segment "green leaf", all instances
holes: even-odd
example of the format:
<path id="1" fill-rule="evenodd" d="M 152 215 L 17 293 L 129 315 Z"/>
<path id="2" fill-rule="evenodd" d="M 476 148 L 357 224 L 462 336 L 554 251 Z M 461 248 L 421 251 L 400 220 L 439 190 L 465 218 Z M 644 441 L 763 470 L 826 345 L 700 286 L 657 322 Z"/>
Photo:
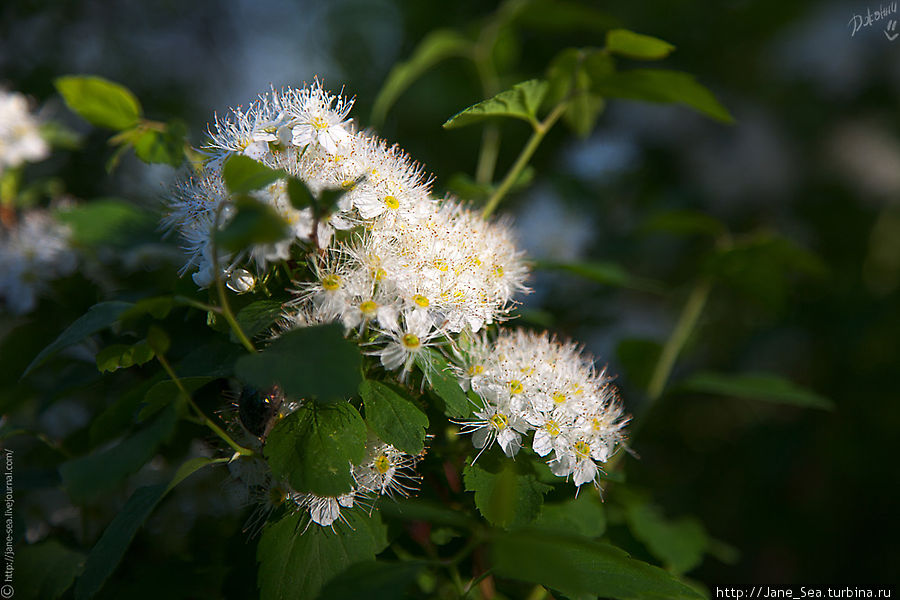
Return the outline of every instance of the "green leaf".
<path id="1" fill-rule="evenodd" d="M 515 16 L 515 23 L 521 26 L 542 31 L 559 32 L 566 34 L 570 34 L 575 31 L 602 32 L 618 25 L 618 21 L 609 15 L 584 4 L 562 0 L 532 0 L 521 4 Z"/>
<path id="2" fill-rule="evenodd" d="M 357 463 L 363 459 L 367 434 L 365 423 L 357 410 L 345 401 L 328 405 L 317 405 L 308 401 L 295 412 L 279 421 L 271 431 L 263 451 L 276 478 L 287 480 L 293 489 L 302 492 L 311 492 L 321 496 L 337 496 L 348 492 L 352 487 L 351 463 Z"/>
<path id="3" fill-rule="evenodd" d="M 663 232 L 681 236 L 700 235 L 707 235 L 716 237 L 724 233 L 728 230 L 721 221 L 705 213 L 691 210 L 671 210 L 657 213 L 651 216 L 642 226 L 643 231 Z"/>
<path id="4" fill-rule="evenodd" d="M 267 186 L 287 176 L 283 170 L 275 170 L 249 157 L 234 153 L 224 164 L 222 174 L 226 187 L 231 193 L 242 194 L 254 191 Z"/>
<path id="5" fill-rule="evenodd" d="M 615 29 L 607 32 L 606 43 L 606 48 L 613 53 L 630 58 L 644 60 L 658 60 L 666 57 L 674 50 L 675 46 L 658 38 L 636 33 L 623 29 Z"/>
<path id="6" fill-rule="evenodd" d="M 606 520 L 605 511 L 597 494 L 584 489 L 577 498 L 572 498 L 561 502 L 544 504 L 542 511 L 533 527 L 549 531 L 592 538 L 600 537 L 606 530 Z"/>
<path id="7" fill-rule="evenodd" d="M 510 117 L 522 119 L 533 124 L 537 123 L 537 111 L 547 91 L 548 85 L 546 81 L 534 79 L 517 84 L 510 89 L 461 111 L 446 121 L 442 126 L 447 129 L 452 129 L 480 122 L 486 119 L 496 117 Z"/>
<path id="8" fill-rule="evenodd" d="M 187 461 L 180 467 L 168 485 L 160 484 L 138 488 L 129 498 L 122 510 L 118 512 L 89 554 L 83 574 L 76 583 L 75 594 L 76 600 L 86 600 L 95 596 L 118 565 L 136 533 L 162 498 L 182 481 L 199 469 L 207 465 L 222 462 L 226 459 L 215 459 L 204 457 L 198 457 Z"/>
<path id="9" fill-rule="evenodd" d="M 496 536 L 492 549 L 494 572 L 497 576 L 538 584 L 558 590 L 568 596 L 592 595 L 623 600 L 645 600 L 649 599 L 670 600 L 702 600 L 704 596 L 681 582 L 673 575 L 661 569 L 631 558 L 623 551 L 611 545 L 531 530 L 509 532 Z"/>
<path id="10" fill-rule="evenodd" d="M 112 301 L 110 302 L 102 302 L 91 307 L 88 312 L 73 323 L 35 357 L 25 370 L 22 377 L 26 376 L 48 358 L 57 352 L 76 343 L 116 322 L 121 314 L 133 304 L 126 302 Z"/>
<path id="11" fill-rule="evenodd" d="M 54 600 L 62 596 L 69 588 L 83 569 L 85 557 L 82 553 L 69 549 L 53 538 L 36 544 L 22 546 L 16 551 L 14 576 L 16 599 Z"/>
<path id="12" fill-rule="evenodd" d="M 127 88 L 102 78 L 90 76 L 66 76 L 55 79 L 55 86 L 63 97 L 68 107 L 92 124 L 117 130 L 123 130 L 136 125 L 142 115 L 142 109 L 137 99 Z"/>
<path id="13" fill-rule="evenodd" d="M 238 377 L 260 389 L 268 389 L 277 383 L 286 394 L 295 398 L 316 398 L 321 402 L 342 401 L 355 395 L 361 381 L 360 373 L 362 361 L 358 345 L 345 339 L 342 326 L 338 323 L 297 329 L 286 333 L 277 339 L 264 351 L 256 354 L 243 356 L 237 361 L 236 370 Z"/>
<path id="14" fill-rule="evenodd" d="M 666 519 L 658 508 L 645 501 L 633 501 L 626 504 L 625 517 L 629 528 L 635 538 L 642 542 L 653 555 L 662 562 L 667 569 L 679 574 L 687 573 L 700 565 L 709 545 L 709 539 L 704 527 L 695 517 L 683 517 L 676 519 Z"/>
<path id="15" fill-rule="evenodd" d="M 147 332 L 146 341 L 147 345 L 158 355 L 164 355 L 170 347 L 171 343 L 170 337 L 168 335 L 164 330 L 156 325 L 150 325 Z"/>
<path id="16" fill-rule="evenodd" d="M 283 308 L 280 302 L 272 300 L 259 300 L 251 303 L 241 309 L 236 315 L 236 319 L 243 332 L 250 338 L 251 338 L 269 329 L 281 315 Z"/>
<path id="17" fill-rule="evenodd" d="M 75 503 L 82 504 L 115 487 L 126 477 L 139 469 L 154 456 L 160 444 L 171 436 L 175 428 L 176 414 L 173 409 L 164 412 L 150 424 L 136 433 L 127 437 L 117 445 L 109 449 L 70 460 L 61 464 L 59 469 L 63 484 Z"/>
<path id="18" fill-rule="evenodd" d="M 637 69 L 622 72 L 618 72 L 599 77 L 592 77 L 592 91 L 608 98 L 621 98 L 661 103 L 671 103 L 684 105 L 723 123 L 733 123 L 734 119 L 707 88 L 697 82 L 693 76 L 687 73 L 667 70 L 645 69 Z"/>
<path id="19" fill-rule="evenodd" d="M 622 366 L 626 379 L 641 390 L 646 390 L 648 386 L 662 350 L 662 345 L 654 340 L 632 338 L 621 340 L 616 348 L 616 357 Z"/>
<path id="20" fill-rule="evenodd" d="M 500 459 L 498 465 L 493 465 L 493 471 L 489 471 L 480 464 L 466 466 L 463 473 L 466 491 L 475 491 L 475 504 L 481 514 L 493 525 L 506 528 L 525 525 L 535 520 L 540 512 L 543 502 L 543 495 L 552 488 L 548 485 L 539 482 L 536 476 L 528 471 L 523 460 L 516 462 Z"/>
<path id="21" fill-rule="evenodd" d="M 137 235 L 155 226 L 150 215 L 133 204 L 122 200 L 112 199 L 102 199 L 91 201 L 74 207 L 56 211 L 55 215 L 61 222 L 71 226 L 73 239 L 76 243 L 87 246 L 101 245 L 132 246 Z"/>
<path id="22" fill-rule="evenodd" d="M 235 203 L 237 213 L 224 228 L 216 233 L 217 242 L 228 252 L 237 252 L 253 244 L 264 244 L 275 243 L 289 236 L 288 225 L 273 207 L 248 197 L 239 197 Z"/>
<path id="23" fill-rule="evenodd" d="M 173 167 L 179 167 L 185 158 L 184 148 L 186 143 L 187 127 L 181 121 L 173 121 L 166 125 L 162 131 L 155 129 L 142 129 L 138 135 L 132 140 L 136 155 L 143 161 L 150 164 L 167 164 Z"/>
<path id="24" fill-rule="evenodd" d="M 173 380 L 159 381 L 149 389 L 143 399 L 144 405 L 139 412 L 137 420 L 142 422 L 169 404 L 179 402 L 182 398 L 180 390 Z M 179 381 L 189 394 L 192 394 L 214 379 L 211 377 L 200 376 L 179 378 Z"/>
<path id="25" fill-rule="evenodd" d="M 158 296 L 139 300 L 134 305 L 119 317 L 123 322 L 136 319 L 148 314 L 155 319 L 164 319 L 169 313 L 175 304 L 175 299 L 171 296 Z"/>
<path id="26" fill-rule="evenodd" d="M 337 521 L 333 527 L 322 527 L 314 523 L 307 527 L 300 522 L 306 516 L 299 512 L 265 526 L 257 548 L 257 559 L 259 563 L 258 579 L 261 600 L 291 600 L 303 598 L 315 598 L 324 584 L 354 564 L 371 561 L 387 546 L 387 532 L 377 512 L 370 516 L 358 510 L 344 512 L 347 523 Z"/>
<path id="27" fill-rule="evenodd" d="M 136 365 L 141 365 L 151 360 L 155 357 L 155 351 L 143 340 L 133 345 L 114 344 L 99 351 L 96 356 L 96 364 L 100 372 L 111 372 L 121 368 L 127 368 Z"/>
<path id="28" fill-rule="evenodd" d="M 417 46 L 408 60 L 396 64 L 389 73 L 375 100 L 371 115 L 371 124 L 376 128 L 382 125 L 390 109 L 399 97 L 412 83 L 435 65 L 446 59 L 458 56 L 465 56 L 471 51 L 472 42 L 455 31 L 447 29 L 431 31 Z"/>
<path id="29" fill-rule="evenodd" d="M 649 292 L 660 292 L 662 287 L 659 283 L 630 275 L 622 266 L 611 262 L 592 261 L 572 262 L 540 261 L 535 264 L 535 269 L 564 271 L 601 284 L 606 285 Z"/>
<path id="30" fill-rule="evenodd" d="M 556 105 L 565 99 L 569 99 L 562 120 L 579 137 L 585 138 L 590 134 L 605 106 L 603 98 L 590 92 L 591 77 L 586 69 L 586 60 L 597 52 L 592 49 L 569 48 L 558 53 L 551 62 L 547 70 L 548 92 L 544 100 L 544 106 L 549 108 Z"/>
<path id="31" fill-rule="evenodd" d="M 702 372 L 694 375 L 678 385 L 680 391 L 698 392 L 716 394 L 733 397 L 760 400 L 773 403 L 829 410 L 834 410 L 834 402 L 775 374 L 763 373 L 731 374 L 720 374 L 709 372 Z"/>
<path id="32" fill-rule="evenodd" d="M 299 210 L 315 205 L 315 198 L 304 182 L 298 178 L 290 177 L 287 183 L 287 190 L 290 201 L 293 208 Z"/>
<path id="33" fill-rule="evenodd" d="M 384 600 L 395 600 L 411 598 L 408 594 L 418 575 L 424 567 L 423 563 L 415 561 L 399 562 L 372 561 L 358 563 L 331 578 L 321 591 L 318 597 L 321 600 Z"/>
<path id="34" fill-rule="evenodd" d="M 605 100 L 601 97 L 584 91 L 573 96 L 563 114 L 563 120 L 572 132 L 582 139 L 587 138 L 593 130 L 599 117 L 605 107 Z"/>
<path id="35" fill-rule="evenodd" d="M 428 418 L 414 402 L 398 394 L 387 385 L 376 381 L 364 380 L 360 386 L 359 390 L 364 402 L 366 419 L 367 423 L 380 439 L 409 454 L 418 455 L 424 450 L 425 431 L 429 424 Z"/>
<path id="36" fill-rule="evenodd" d="M 443 410 L 446 415 L 452 418 L 464 418 L 470 416 L 474 406 L 470 401 L 461 387 L 458 380 L 444 357 L 432 349 L 428 349 L 417 357 L 416 363 L 422 371 L 430 388 L 444 404 Z"/>
<path id="37" fill-rule="evenodd" d="M 720 249 L 711 257 L 706 265 L 706 270 L 717 279 L 749 298 L 753 298 L 775 309 L 784 304 L 791 275 L 800 274 L 823 279 L 829 271 L 820 257 L 780 235 L 763 232 L 737 240 L 732 246 Z"/>

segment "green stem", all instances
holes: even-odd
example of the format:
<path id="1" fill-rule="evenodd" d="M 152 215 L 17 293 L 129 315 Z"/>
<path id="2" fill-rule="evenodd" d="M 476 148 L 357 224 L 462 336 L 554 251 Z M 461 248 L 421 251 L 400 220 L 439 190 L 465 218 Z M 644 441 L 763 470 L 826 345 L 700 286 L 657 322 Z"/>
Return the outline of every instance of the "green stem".
<path id="1" fill-rule="evenodd" d="M 212 254 L 215 283 L 219 297 L 221 312 L 237 338 L 249 352 L 256 354 L 257 350 L 238 324 L 228 302 L 224 283 L 219 266 L 218 257 L 218 247 L 216 239 L 218 231 L 219 218 L 224 204 L 223 202 L 217 209 L 214 222 L 212 241 Z"/>
<path id="2" fill-rule="evenodd" d="M 478 162 L 476 170 L 476 182 L 482 184 L 490 184 L 492 180 L 499 152 L 500 142 L 500 131 L 498 125 L 491 123 L 484 128 Z"/>
<path id="3" fill-rule="evenodd" d="M 512 186 L 517 180 L 521 173 L 547 133 L 561 116 L 566 108 L 566 102 L 557 105 L 543 121 L 534 123 L 534 132 L 519 156 L 489 200 L 482 213 L 482 217 L 486 219 L 492 214 Z"/>
<path id="4" fill-rule="evenodd" d="M 655 367 L 648 385 L 648 404 L 644 411 L 650 410 L 662 395 L 673 368 L 678 357 L 696 326 L 708 299 L 711 288 L 711 282 L 705 278 L 698 281 L 694 286 L 684 306 L 674 329 L 664 346 Z"/>
<path id="5" fill-rule="evenodd" d="M 157 355 L 157 358 L 166 372 L 179 390 L 185 400 L 194 411 L 200 423 L 211 430 L 231 447 L 238 454 L 244 456 L 252 456 L 255 452 L 240 445 L 236 442 L 217 424 L 206 416 L 192 398 L 190 393 L 187 391 L 167 360 L 163 355 Z"/>

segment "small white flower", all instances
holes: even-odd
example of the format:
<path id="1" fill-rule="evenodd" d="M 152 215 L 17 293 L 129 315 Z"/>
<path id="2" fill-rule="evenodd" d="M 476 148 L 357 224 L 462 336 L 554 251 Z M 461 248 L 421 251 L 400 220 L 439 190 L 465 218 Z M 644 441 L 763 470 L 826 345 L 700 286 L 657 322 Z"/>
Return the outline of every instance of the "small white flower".
<path id="1" fill-rule="evenodd" d="M 292 144 L 303 148 L 313 142 L 320 144 L 329 154 L 334 154 L 351 141 L 350 122 L 346 118 L 354 102 L 341 96 L 331 95 L 323 90 L 317 79 L 312 86 L 305 89 L 300 102 L 289 109 L 292 123 Z"/>
<path id="2" fill-rule="evenodd" d="M 40 134 L 37 121 L 29 111 L 27 99 L 22 94 L 15 92 L 6 92 L 0 88 L 0 175 L 9 167 L 14 168 L 25 162 L 35 162 L 45 159 L 49 154 L 49 147 Z"/>

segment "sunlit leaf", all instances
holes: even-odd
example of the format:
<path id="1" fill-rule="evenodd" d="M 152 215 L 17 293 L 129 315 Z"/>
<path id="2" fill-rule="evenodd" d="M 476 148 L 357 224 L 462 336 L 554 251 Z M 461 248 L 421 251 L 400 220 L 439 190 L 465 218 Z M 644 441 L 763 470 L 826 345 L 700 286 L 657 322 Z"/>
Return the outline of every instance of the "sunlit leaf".
<path id="1" fill-rule="evenodd" d="M 667 57 L 675 48 L 672 44 L 654 37 L 636 33 L 623 29 L 616 29 L 608 32 L 606 39 L 606 48 L 612 53 L 635 59 L 648 60 L 655 60 Z"/>
<path id="2" fill-rule="evenodd" d="M 225 162 L 222 172 L 223 179 L 228 190 L 232 193 L 239 194 L 251 192 L 267 186 L 286 176 L 283 171 L 273 169 L 249 157 L 235 153 Z"/>
<path id="3" fill-rule="evenodd" d="M 358 411 L 346 402 L 323 405 L 306 403 L 293 413 L 278 422 L 268 436 L 264 453 L 276 478 L 287 480 L 293 489 L 302 492 L 311 492 L 321 496 L 336 496 L 349 492 L 352 486 L 351 462 L 356 463 L 362 460 L 366 441 L 366 426 Z"/>
<path id="4" fill-rule="evenodd" d="M 510 117 L 522 119 L 531 123 L 535 123 L 537 119 L 537 111 L 541 104 L 547 89 L 547 81 L 534 79 L 517 84 L 510 89 L 461 111 L 446 121 L 442 127 L 449 129 L 461 127 L 482 121 L 489 118 L 500 117 Z"/>
<path id="5" fill-rule="evenodd" d="M 424 448 L 425 432 L 429 423 L 428 417 L 413 401 L 402 396 L 386 384 L 377 381 L 365 380 L 360 387 L 360 393 L 364 402 L 366 422 L 379 437 L 383 441 L 392 445 L 402 451 L 414 455 L 420 454 Z"/>
<path id="6" fill-rule="evenodd" d="M 422 370 L 433 392 L 444 404 L 444 411 L 450 418 L 463 418 L 469 416 L 472 412 L 473 406 L 462 389 L 456 376 L 451 370 L 447 360 L 437 352 L 427 348 L 428 355 L 422 355 L 417 363 Z"/>
<path id="7" fill-rule="evenodd" d="M 142 109 L 136 97 L 125 87 L 100 77 L 90 76 L 65 76 L 55 80 L 56 87 L 64 99 L 68 107 L 92 124 L 117 130 L 124 130 L 137 124 L 142 114 Z"/>

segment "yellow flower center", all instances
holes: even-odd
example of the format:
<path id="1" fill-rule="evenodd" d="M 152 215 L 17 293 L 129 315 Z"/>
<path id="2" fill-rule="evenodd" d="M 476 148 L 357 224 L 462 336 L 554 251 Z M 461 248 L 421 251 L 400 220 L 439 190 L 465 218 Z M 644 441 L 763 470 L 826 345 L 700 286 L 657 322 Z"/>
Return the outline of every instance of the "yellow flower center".
<path id="1" fill-rule="evenodd" d="M 376 268 L 374 277 L 376 282 L 379 282 L 383 280 L 386 276 L 386 271 L 382 268 Z"/>
<path id="2" fill-rule="evenodd" d="M 419 337 L 415 335 L 410 333 L 406 333 L 401 339 L 402 343 L 406 348 L 411 350 L 416 349 L 420 346 L 420 342 Z"/>
<path id="3" fill-rule="evenodd" d="M 339 289 L 341 284 L 341 279 L 338 275 L 334 274 L 328 274 L 322 278 L 322 287 L 327 291 L 333 291 Z"/>
<path id="4" fill-rule="evenodd" d="M 579 441 L 574 445 L 574 449 L 576 453 L 580 458 L 584 459 L 590 457 L 590 447 L 588 443 L 583 441 Z"/>
<path id="5" fill-rule="evenodd" d="M 478 365 L 474 365 L 469 368 L 467 372 L 469 376 L 474 376 L 482 374 L 484 371 L 484 367 L 479 364 Z"/>
<path id="6" fill-rule="evenodd" d="M 413 298 L 414 303 L 420 307 L 428 307 L 430 303 L 427 297 L 420 294 L 415 294 Z"/>
<path id="7" fill-rule="evenodd" d="M 434 267 L 440 271 L 442 272 L 446 272 L 449 268 L 447 263 L 445 260 L 441 259 L 436 259 L 434 262 Z"/>
<path id="8" fill-rule="evenodd" d="M 563 392 L 558 391 L 553 393 L 551 397 L 556 404 L 561 404 L 565 402 L 567 398 Z"/>
<path id="9" fill-rule="evenodd" d="M 505 429 L 508 425 L 508 417 L 502 414 L 498 413 L 493 416 L 489 419 L 490 424 L 494 427 L 499 430 Z"/>
<path id="10" fill-rule="evenodd" d="M 370 316 L 375 313 L 378 307 L 377 303 L 373 301 L 369 300 L 361 303 L 359 307 L 361 312 L 365 315 Z"/>
<path id="11" fill-rule="evenodd" d="M 314 129 L 319 130 L 327 129 L 329 126 L 327 120 L 318 116 L 316 116 L 311 119 L 310 123 Z"/>
<path id="12" fill-rule="evenodd" d="M 504 274 L 504 270 L 502 266 L 497 266 L 494 271 L 497 277 L 503 277 Z"/>
<path id="13" fill-rule="evenodd" d="M 374 465 L 376 470 L 382 475 L 388 472 L 391 466 L 389 458 L 384 454 L 380 454 L 374 461 Z"/>
<path id="14" fill-rule="evenodd" d="M 560 426 L 553 420 L 550 420 L 545 423 L 545 428 L 549 434 L 553 437 L 555 437 L 560 434 L 561 430 Z"/>
<path id="15" fill-rule="evenodd" d="M 383 200 L 386 206 L 391 210 L 395 210 L 399 208 L 399 203 L 398 199 L 394 196 L 388 195 Z"/>
<path id="16" fill-rule="evenodd" d="M 356 186 L 356 181 L 354 180 L 348 180 L 350 179 L 342 181 L 341 186 L 343 189 L 348 190 L 353 190 Z"/>
<path id="17" fill-rule="evenodd" d="M 524 390 L 522 383 L 518 380 L 513 380 L 509 382 L 509 387 L 510 393 L 516 395 L 521 394 Z"/>

